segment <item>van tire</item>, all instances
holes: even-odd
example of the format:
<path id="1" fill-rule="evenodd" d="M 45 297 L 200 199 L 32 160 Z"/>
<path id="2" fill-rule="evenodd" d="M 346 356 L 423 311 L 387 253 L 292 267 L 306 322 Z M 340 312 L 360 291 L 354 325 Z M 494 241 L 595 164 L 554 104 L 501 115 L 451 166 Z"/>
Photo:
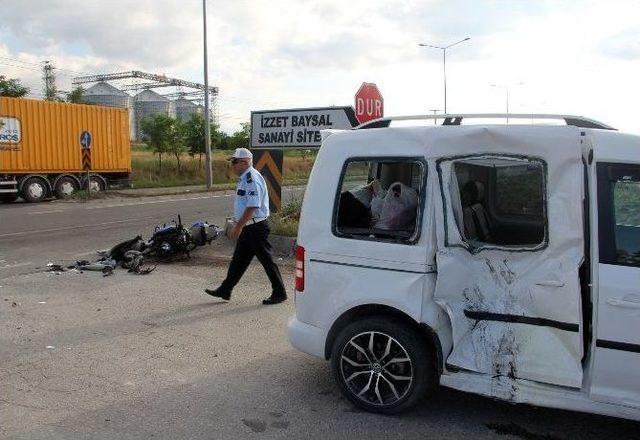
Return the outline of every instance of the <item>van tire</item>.
<path id="1" fill-rule="evenodd" d="M 435 388 L 437 375 L 434 359 L 435 354 L 431 352 L 428 344 L 420 334 L 409 326 L 388 316 L 375 316 L 364 318 L 348 325 L 340 332 L 332 348 L 331 365 L 335 379 L 344 395 L 357 406 L 367 411 L 388 414 L 402 413 L 412 407 Z M 374 334 L 373 355 L 369 348 L 370 334 Z M 409 362 L 387 362 L 392 359 L 405 359 Z M 359 348 L 364 349 L 366 356 L 354 347 L 351 342 L 355 343 Z M 388 342 L 391 348 L 389 355 L 384 356 Z M 358 368 L 344 360 L 343 356 L 358 365 Z M 360 398 L 357 391 L 362 392 L 369 385 L 368 389 Z M 408 385 L 406 377 L 411 377 Z M 404 378 L 399 381 L 394 378 Z"/>
<path id="2" fill-rule="evenodd" d="M 21 195 L 24 200 L 28 202 L 33 203 L 40 202 L 46 199 L 49 195 L 49 189 L 47 181 L 41 177 L 35 176 L 27 178 L 22 184 L 21 187 Z"/>

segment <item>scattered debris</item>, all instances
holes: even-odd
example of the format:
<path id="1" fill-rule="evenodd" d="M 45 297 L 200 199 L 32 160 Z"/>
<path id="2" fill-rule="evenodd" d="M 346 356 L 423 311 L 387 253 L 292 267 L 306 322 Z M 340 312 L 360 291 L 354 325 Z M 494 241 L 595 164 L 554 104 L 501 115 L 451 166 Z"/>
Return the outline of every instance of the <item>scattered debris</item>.
<path id="1" fill-rule="evenodd" d="M 11 304 L 12 307 L 17 307 L 18 305 L 18 303 L 16 302 L 12 302 L 12 306 Z"/>
<path id="2" fill-rule="evenodd" d="M 158 266 L 144 266 L 145 257 L 150 256 L 165 259 L 181 254 L 185 254 L 190 258 L 190 252 L 196 248 L 212 242 L 222 235 L 223 230 L 215 225 L 211 225 L 204 221 L 195 222 L 190 229 L 185 228 L 182 222 L 179 214 L 178 221 L 168 225 L 156 226 L 152 236 L 146 243 L 140 235 L 117 244 L 109 250 L 98 251 L 99 259 L 95 261 L 80 260 L 67 267 L 49 262 L 47 266 L 49 272 L 59 274 L 68 270 L 83 271 L 95 271 L 102 272 L 103 277 L 111 276 L 118 265 L 132 273 L 139 275 L 145 275 L 151 273 Z"/>
<path id="3" fill-rule="evenodd" d="M 55 349 L 55 346 L 47 345 L 49 346 L 44 347 L 47 349 Z"/>

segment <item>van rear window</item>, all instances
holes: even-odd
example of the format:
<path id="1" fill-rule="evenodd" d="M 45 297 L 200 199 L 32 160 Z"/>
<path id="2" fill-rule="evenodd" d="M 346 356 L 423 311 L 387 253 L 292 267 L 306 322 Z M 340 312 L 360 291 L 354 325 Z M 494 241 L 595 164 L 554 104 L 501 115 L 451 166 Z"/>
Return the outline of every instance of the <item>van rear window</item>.
<path id="1" fill-rule="evenodd" d="M 349 238 L 411 243 L 417 240 L 420 221 L 423 188 L 425 183 L 426 165 L 419 159 L 391 159 L 379 158 L 377 159 L 350 159 L 344 166 L 340 182 L 340 189 L 336 199 L 333 231 L 337 235 Z"/>

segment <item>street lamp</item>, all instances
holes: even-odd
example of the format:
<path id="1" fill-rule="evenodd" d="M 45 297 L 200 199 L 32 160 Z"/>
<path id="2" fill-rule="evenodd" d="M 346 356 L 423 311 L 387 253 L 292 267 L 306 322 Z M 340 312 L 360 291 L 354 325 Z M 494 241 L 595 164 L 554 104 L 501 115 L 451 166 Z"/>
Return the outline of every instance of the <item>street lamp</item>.
<path id="1" fill-rule="evenodd" d="M 429 109 L 429 111 L 433 112 L 434 116 L 436 116 L 437 112 L 441 111 L 439 110 L 441 109 Z M 437 118 L 434 118 L 434 125 L 437 125 Z"/>
<path id="2" fill-rule="evenodd" d="M 520 82 L 509 86 L 495 84 L 491 84 L 492 87 L 503 88 L 506 92 L 506 122 L 508 125 L 509 121 L 509 91 L 510 87 L 512 87 L 519 86 L 524 84 L 524 82 Z"/>
<path id="3" fill-rule="evenodd" d="M 438 49 L 443 51 L 443 61 L 444 83 L 444 114 L 447 114 L 447 98 L 446 75 L 446 50 L 462 42 L 470 40 L 470 37 L 467 37 L 462 40 L 456 42 L 443 47 L 442 46 L 438 46 L 419 43 L 419 47 L 426 47 Z"/>
<path id="4" fill-rule="evenodd" d="M 206 185 L 207 190 L 211 189 L 213 184 L 212 167 L 211 141 L 210 124 L 210 106 L 208 78 L 207 41 L 207 31 L 206 8 L 206 0 L 203 0 L 202 4 L 203 10 L 203 30 L 204 52 L 203 56 L 204 58 L 204 79 L 205 91 L 204 95 L 205 105 L 205 163 Z"/>

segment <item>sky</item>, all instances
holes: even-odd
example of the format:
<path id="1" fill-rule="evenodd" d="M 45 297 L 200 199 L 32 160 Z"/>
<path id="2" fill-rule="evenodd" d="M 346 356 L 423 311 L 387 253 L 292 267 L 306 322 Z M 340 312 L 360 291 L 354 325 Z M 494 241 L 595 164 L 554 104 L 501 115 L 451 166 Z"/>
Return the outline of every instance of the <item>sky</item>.
<path id="1" fill-rule="evenodd" d="M 544 113 L 580 115 L 599 120 L 623 131 L 640 134 L 640 1 L 632 0 L 348 0 L 207 0 L 209 83 L 220 88 L 216 107 L 221 128 L 230 134 L 250 119 L 251 111 L 277 109 L 353 105 L 355 93 L 363 81 L 376 83 L 384 98 L 384 116 L 427 114 L 444 108 L 442 50 L 420 47 L 419 43 L 443 46 L 471 37 L 446 51 L 447 109 L 449 113 L 505 113 L 507 104 L 511 113 Z M 0 0 L 0 75 L 17 78 L 32 89 L 33 97 L 42 97 L 41 62 L 50 59 L 56 67 L 58 89 L 70 90 L 73 76 L 139 70 L 203 83 L 202 0 Z"/>

